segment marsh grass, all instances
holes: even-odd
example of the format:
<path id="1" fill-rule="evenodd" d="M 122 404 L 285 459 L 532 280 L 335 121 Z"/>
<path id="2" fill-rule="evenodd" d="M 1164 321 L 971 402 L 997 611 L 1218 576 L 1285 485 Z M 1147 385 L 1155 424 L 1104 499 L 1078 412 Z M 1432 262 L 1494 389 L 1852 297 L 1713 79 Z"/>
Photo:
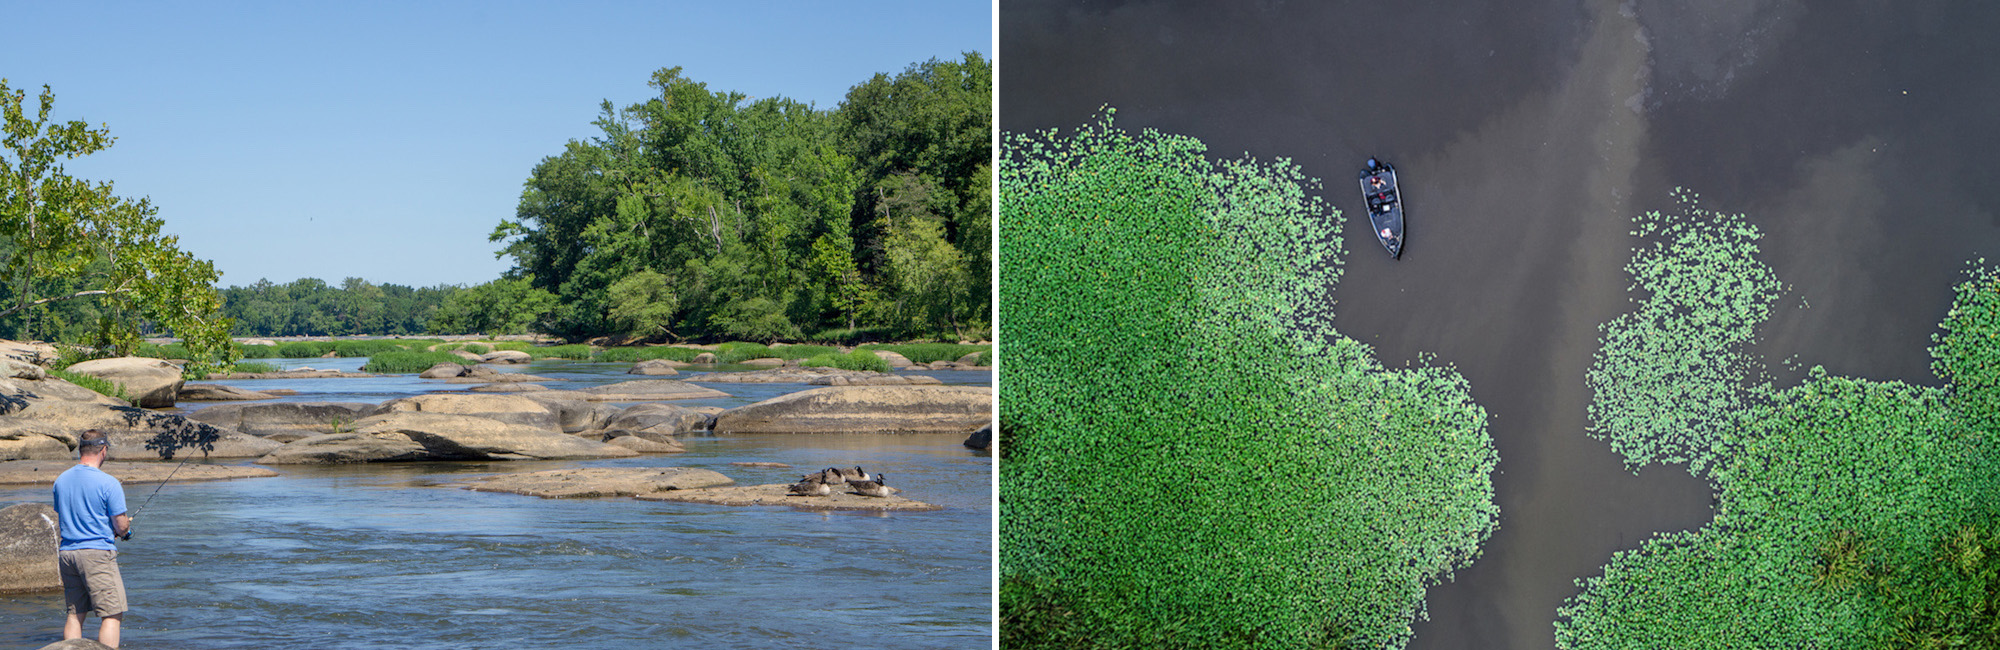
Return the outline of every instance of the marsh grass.
<path id="1" fill-rule="evenodd" d="M 419 351 L 399 349 L 382 352 L 371 356 L 366 364 L 361 367 L 362 372 L 393 374 L 419 373 L 441 363 L 463 363 L 464 359 L 449 352 L 431 351 Z"/>
<path id="2" fill-rule="evenodd" d="M 974 353 L 990 352 L 992 346 L 984 345 L 945 343 L 920 343 L 916 344 L 870 344 L 857 346 L 861 349 L 890 351 L 901 355 L 918 364 L 927 364 L 936 361 L 955 361 L 967 354 Z"/>
<path id="3" fill-rule="evenodd" d="M 592 358 L 592 347 L 586 344 L 571 344 L 565 345 L 542 347 L 532 347 L 526 350 L 532 358 L 538 359 L 551 358 L 556 358 L 574 360 L 588 360 Z"/>
<path id="4" fill-rule="evenodd" d="M 263 373 L 276 372 L 279 370 L 277 366 L 268 363 L 251 361 L 238 361 L 229 368 L 227 372 L 256 373 Z"/>
<path id="5" fill-rule="evenodd" d="M 869 351 L 856 350 L 845 354 L 834 353 L 817 355 L 801 362 L 800 366 L 813 367 L 832 367 L 848 370 L 859 371 L 890 372 L 891 369 L 887 361 Z"/>
<path id="6" fill-rule="evenodd" d="M 650 347 L 623 347 L 600 350 L 593 355 L 593 360 L 603 362 L 634 362 L 653 359 L 666 359 L 682 362 L 691 362 L 695 356 L 706 351 L 701 349 L 673 346 L 652 346 Z"/>

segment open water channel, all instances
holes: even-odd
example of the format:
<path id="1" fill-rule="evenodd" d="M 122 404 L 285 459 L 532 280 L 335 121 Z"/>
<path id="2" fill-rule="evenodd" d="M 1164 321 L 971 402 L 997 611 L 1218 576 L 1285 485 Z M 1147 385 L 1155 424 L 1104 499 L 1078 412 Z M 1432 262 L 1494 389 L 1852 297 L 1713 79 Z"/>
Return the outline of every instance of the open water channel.
<path id="1" fill-rule="evenodd" d="M 455 648 L 754 648 L 859 645 L 874 648 L 983 648 L 991 644 L 991 455 L 962 447 L 963 436 L 846 434 L 688 436 L 685 453 L 596 461 L 480 462 L 277 467 L 281 477 L 167 485 L 139 515 L 133 540 L 121 543 L 120 560 L 132 609 L 125 621 L 124 647 L 173 649 L 450 647 Z M 555 500 L 433 486 L 483 474 L 591 466 L 686 466 L 716 470 L 743 484 L 782 482 L 833 464 L 889 474 L 909 498 L 945 506 L 934 513 L 855 513 L 602 499 Z M 234 386 L 299 390 L 289 401 L 380 401 L 466 387 L 402 375 L 377 378 L 226 381 Z M 61 594 L 0 596 L 0 647 L 36 648 L 60 638 Z M 633 380 L 626 365 L 547 360 L 515 369 L 555 379 L 554 390 Z M 810 387 L 797 384 L 709 384 L 733 397 L 674 404 L 734 407 Z M 363 359 L 266 360 L 286 367 L 355 370 Z M 950 384 L 991 386 L 990 372 L 920 371 Z M 0 490 L 0 503 L 49 500 L 44 488 Z M 125 485 L 128 501 L 137 508 L 158 484 Z M 790 469 L 745 468 L 731 462 L 788 462 Z"/>

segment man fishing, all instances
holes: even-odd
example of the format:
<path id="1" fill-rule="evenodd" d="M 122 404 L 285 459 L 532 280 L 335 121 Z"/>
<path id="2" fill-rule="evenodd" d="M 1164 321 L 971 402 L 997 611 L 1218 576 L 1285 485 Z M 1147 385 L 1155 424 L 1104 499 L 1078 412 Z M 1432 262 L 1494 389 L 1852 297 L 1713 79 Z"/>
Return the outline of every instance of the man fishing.
<path id="1" fill-rule="evenodd" d="M 120 481 L 99 469 L 110 456 L 108 435 L 93 428 L 79 436 L 79 463 L 61 474 L 53 485 L 54 505 L 60 524 L 59 564 L 67 611 L 63 640 L 81 638 L 84 619 L 94 612 L 101 620 L 98 641 L 112 648 L 118 648 L 123 614 L 126 610 L 125 592 L 116 559 L 116 539 L 130 537 L 130 519 Z"/>

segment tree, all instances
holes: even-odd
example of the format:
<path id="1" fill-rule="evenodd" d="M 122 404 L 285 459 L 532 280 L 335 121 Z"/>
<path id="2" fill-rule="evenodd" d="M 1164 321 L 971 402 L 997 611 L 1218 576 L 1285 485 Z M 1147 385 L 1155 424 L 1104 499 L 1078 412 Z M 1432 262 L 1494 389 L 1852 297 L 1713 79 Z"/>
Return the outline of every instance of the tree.
<path id="1" fill-rule="evenodd" d="M 81 120 L 51 123 L 53 90 L 43 85 L 36 114 L 30 119 L 24 108 L 26 94 L 0 81 L 0 112 L 4 112 L 4 139 L 0 139 L 0 238 L 11 244 L 0 264 L 0 278 L 11 292 L 7 306 L 0 307 L 0 319 L 28 317 L 34 308 L 67 301 L 88 299 L 112 304 L 112 313 L 130 313 L 174 332 L 197 357 L 190 370 L 198 373 L 236 358 L 228 338 L 231 322 L 218 315 L 222 303 L 213 286 L 219 275 L 212 264 L 179 250 L 177 237 L 160 233 L 164 224 L 148 200 L 117 197 L 110 182 L 93 183 L 66 175 L 62 162 L 109 148 L 115 141 L 107 127 L 91 128 Z M 104 323 L 125 333 L 136 332 L 141 326 L 127 318 Z M 30 322 L 22 330 L 35 332 Z"/>
<path id="2" fill-rule="evenodd" d="M 629 276 L 613 284 L 609 290 L 609 321 L 623 333 L 635 337 L 663 336 L 669 339 L 673 337 L 671 326 L 679 301 L 665 275 L 647 269 Z"/>

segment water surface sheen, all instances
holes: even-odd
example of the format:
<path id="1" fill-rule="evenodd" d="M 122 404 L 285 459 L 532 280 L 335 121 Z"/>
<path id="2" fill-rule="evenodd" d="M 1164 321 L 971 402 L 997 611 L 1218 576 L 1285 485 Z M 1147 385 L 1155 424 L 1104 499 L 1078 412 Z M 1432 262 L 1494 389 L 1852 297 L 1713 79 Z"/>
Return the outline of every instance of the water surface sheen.
<path id="1" fill-rule="evenodd" d="M 280 467 L 281 477 L 168 486 L 138 516 L 135 539 L 122 543 L 120 559 L 133 608 L 126 620 L 125 646 L 143 648 L 380 648 L 425 643 L 460 648 L 794 647 L 812 644 L 861 642 L 879 648 L 987 647 L 990 642 L 990 455 L 961 447 L 962 435 L 688 436 L 686 453 L 613 460 Z M 835 464 L 885 473 L 912 498 L 945 506 L 944 511 L 900 514 L 820 513 L 773 507 L 740 508 L 616 499 L 551 500 L 434 486 L 478 475 L 584 466 L 685 466 L 715 469 L 745 484 L 790 481 L 800 473 Z M 245 387 L 290 387 L 302 401 L 372 401 L 458 386 L 401 376 L 370 379 L 230 381 Z M 0 647 L 38 647 L 59 637 L 62 596 L 54 593 L 0 597 Z M 629 380 L 625 365 L 557 362 L 539 362 L 525 370 L 582 384 Z M 803 388 L 796 384 L 713 384 L 734 398 L 700 402 L 732 406 Z M 0 490 L 0 502 L 48 501 L 47 488 Z M 950 383 L 990 385 L 989 373 L 928 371 Z M 126 485 L 128 500 L 137 508 L 157 484 Z M 792 463 L 792 470 L 736 467 L 735 460 Z M 300 366 L 352 368 L 361 360 L 325 359 Z"/>

